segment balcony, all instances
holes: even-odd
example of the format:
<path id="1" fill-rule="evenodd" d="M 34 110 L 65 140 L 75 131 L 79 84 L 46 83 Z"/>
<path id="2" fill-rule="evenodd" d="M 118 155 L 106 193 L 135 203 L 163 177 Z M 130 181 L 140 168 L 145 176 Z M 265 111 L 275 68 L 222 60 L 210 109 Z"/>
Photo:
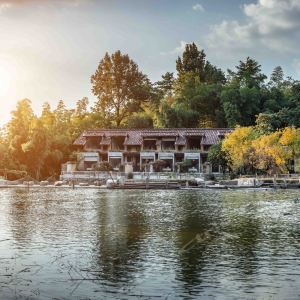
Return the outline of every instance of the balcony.
<path id="1" fill-rule="evenodd" d="M 99 156 L 98 152 L 83 152 L 81 153 L 80 154 L 80 155 L 85 162 L 99 162 Z"/>

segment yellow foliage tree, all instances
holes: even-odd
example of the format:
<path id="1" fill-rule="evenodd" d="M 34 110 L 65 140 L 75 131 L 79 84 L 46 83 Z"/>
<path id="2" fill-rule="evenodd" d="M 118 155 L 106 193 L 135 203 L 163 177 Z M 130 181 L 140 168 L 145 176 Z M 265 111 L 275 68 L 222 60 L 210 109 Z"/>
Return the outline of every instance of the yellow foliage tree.
<path id="1" fill-rule="evenodd" d="M 280 141 L 283 136 L 283 131 L 276 131 L 268 135 L 264 135 L 259 137 L 252 142 L 252 146 L 254 150 L 256 161 L 255 165 L 256 169 L 270 173 L 285 172 L 287 171 L 287 167 L 289 160 L 293 158 L 293 152 L 291 147 L 287 145 L 283 145 Z"/>
<path id="2" fill-rule="evenodd" d="M 251 146 L 252 141 L 256 138 L 257 134 L 254 127 L 237 127 L 234 131 L 226 136 L 224 140 L 222 145 L 222 149 L 226 154 L 229 165 L 234 172 L 238 171 L 245 166 L 245 157 Z"/>
<path id="3" fill-rule="evenodd" d="M 221 148 L 226 154 L 229 165 L 234 172 L 242 172 L 249 173 L 260 172 L 275 173 L 288 171 L 290 162 L 300 154 L 300 130 L 292 127 L 288 127 L 269 134 L 261 135 L 255 127 L 237 127 L 234 131 L 226 136 Z"/>
<path id="4" fill-rule="evenodd" d="M 294 161 L 295 167 L 295 171 L 299 170 L 300 168 L 300 128 L 288 127 L 286 127 L 283 131 L 282 136 L 280 140 L 281 145 L 287 146 L 291 149 Z"/>
<path id="5" fill-rule="evenodd" d="M 288 146 L 291 147 L 295 154 L 296 153 L 300 151 L 300 128 L 288 127 L 287 127 L 282 131 L 282 135 L 279 141 L 280 144 L 284 146 Z"/>

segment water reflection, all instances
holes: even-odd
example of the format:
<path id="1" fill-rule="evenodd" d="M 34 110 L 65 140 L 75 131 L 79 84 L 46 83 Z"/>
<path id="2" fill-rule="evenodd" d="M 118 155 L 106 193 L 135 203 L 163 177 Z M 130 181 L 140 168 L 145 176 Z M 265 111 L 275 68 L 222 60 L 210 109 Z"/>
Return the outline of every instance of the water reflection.
<path id="1" fill-rule="evenodd" d="M 207 257 L 209 252 L 208 250 L 211 244 L 214 243 L 217 234 L 217 227 L 215 222 L 215 218 L 218 214 L 220 209 L 216 206 L 212 206 L 207 203 L 208 198 L 198 193 L 192 193 L 187 202 L 185 198 L 180 203 L 181 211 L 177 234 L 177 246 L 179 250 L 178 263 L 179 268 L 178 269 L 177 279 L 184 283 L 183 287 L 188 295 L 192 295 L 194 289 L 198 287 L 202 282 L 202 271 L 208 263 Z"/>
<path id="2" fill-rule="evenodd" d="M 232 196 L 229 194 L 224 194 L 224 205 L 230 206 L 226 209 L 228 221 L 222 230 L 227 238 L 227 243 L 230 250 L 236 258 L 235 264 L 243 274 L 242 276 L 250 276 L 255 275 L 258 266 L 257 263 L 257 252 L 259 244 L 263 237 L 262 225 L 259 216 L 259 203 L 256 194 L 253 194 L 254 197 L 250 199 L 244 196 L 234 197 L 234 204 L 231 199 L 226 200 Z"/>
<path id="3" fill-rule="evenodd" d="M 95 247 L 95 253 L 97 265 L 91 266 L 92 270 L 97 271 L 99 278 L 116 283 L 121 282 L 125 282 L 133 278 L 132 270 L 138 269 L 138 265 L 141 260 L 141 248 L 145 247 L 144 243 L 148 230 L 148 226 L 144 212 L 134 200 L 134 194 L 129 198 L 122 200 L 122 193 L 117 191 L 116 193 L 109 193 L 101 194 L 100 202 L 97 208 L 97 241 Z M 143 256 L 147 255 L 144 249 Z"/>
<path id="4" fill-rule="evenodd" d="M 0 231 L 0 297 L 7 299 L 21 298 L 96 299 L 110 298 L 121 299 L 134 298 L 151 299 L 155 297 L 167 299 L 179 299 L 218 298 L 225 299 L 258 298 L 298 299 L 300 295 L 299 281 L 300 273 L 299 254 L 300 218 L 300 205 L 295 199 L 300 196 L 297 191 L 112 191 L 55 189 L 25 190 L 1 190 Z"/>
<path id="5" fill-rule="evenodd" d="M 20 189 L 22 190 L 12 190 L 12 200 L 10 203 L 10 215 L 9 213 L 10 218 L 11 228 L 13 236 L 14 241 L 17 243 L 18 247 L 26 247 L 30 243 L 33 232 L 35 230 L 34 225 L 32 212 L 33 206 L 31 194 L 26 190 Z"/>

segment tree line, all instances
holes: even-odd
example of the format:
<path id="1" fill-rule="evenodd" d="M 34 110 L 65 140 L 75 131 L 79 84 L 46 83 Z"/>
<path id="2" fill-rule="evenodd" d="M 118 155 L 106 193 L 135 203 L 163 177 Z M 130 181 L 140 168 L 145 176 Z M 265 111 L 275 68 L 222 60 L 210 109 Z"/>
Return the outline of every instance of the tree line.
<path id="1" fill-rule="evenodd" d="M 16 108 L 11 114 L 11 119 L 1 131 L 0 136 L 0 174 L 7 170 L 18 170 L 29 174 L 39 179 L 58 175 L 62 163 L 72 158 L 72 142 L 84 129 L 97 127 L 103 128 L 200 127 L 216 127 L 259 126 L 266 133 L 278 132 L 285 127 L 300 127 L 300 82 L 284 75 L 282 68 L 277 65 L 269 77 L 262 73 L 261 66 L 257 61 L 249 57 L 238 63 L 234 70 L 224 71 L 208 61 L 205 52 L 197 47 L 195 43 L 186 44 L 184 52 L 176 61 L 176 73 L 166 72 L 158 82 L 151 82 L 148 77 L 129 56 L 118 51 L 110 55 L 106 53 L 99 63 L 95 72 L 91 77 L 91 87 L 93 93 L 98 99 L 90 105 L 88 98 L 84 98 L 77 101 L 74 108 L 68 109 L 61 99 L 53 109 L 45 102 L 40 116 L 35 115 L 32 109 L 30 100 L 24 99 L 18 102 Z"/>

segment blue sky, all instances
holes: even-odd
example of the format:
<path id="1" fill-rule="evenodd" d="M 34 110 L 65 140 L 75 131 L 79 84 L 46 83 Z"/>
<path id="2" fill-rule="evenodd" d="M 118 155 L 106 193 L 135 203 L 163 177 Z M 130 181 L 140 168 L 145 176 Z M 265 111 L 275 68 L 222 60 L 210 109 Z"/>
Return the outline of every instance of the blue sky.
<path id="1" fill-rule="evenodd" d="M 34 109 L 38 113 L 44 100 L 54 105 L 62 98 L 68 106 L 74 106 L 75 101 L 85 96 L 89 97 L 91 104 L 95 99 L 91 92 L 90 78 L 100 60 L 106 51 L 111 52 L 120 49 L 137 62 L 140 68 L 153 81 L 158 80 L 163 73 L 175 70 L 175 59 L 182 53 L 185 43 L 194 41 L 199 47 L 205 49 L 208 60 L 225 70 L 234 67 L 240 60 L 250 56 L 258 60 L 267 76 L 277 64 L 282 66 L 286 74 L 298 78 L 300 74 L 300 56 L 298 52 L 300 44 L 300 0 L 294 0 L 180 0 L 68 0 L 0 0 L 0 125 L 8 120 L 10 111 L 14 108 L 16 101 L 26 97 L 32 100 Z"/>

